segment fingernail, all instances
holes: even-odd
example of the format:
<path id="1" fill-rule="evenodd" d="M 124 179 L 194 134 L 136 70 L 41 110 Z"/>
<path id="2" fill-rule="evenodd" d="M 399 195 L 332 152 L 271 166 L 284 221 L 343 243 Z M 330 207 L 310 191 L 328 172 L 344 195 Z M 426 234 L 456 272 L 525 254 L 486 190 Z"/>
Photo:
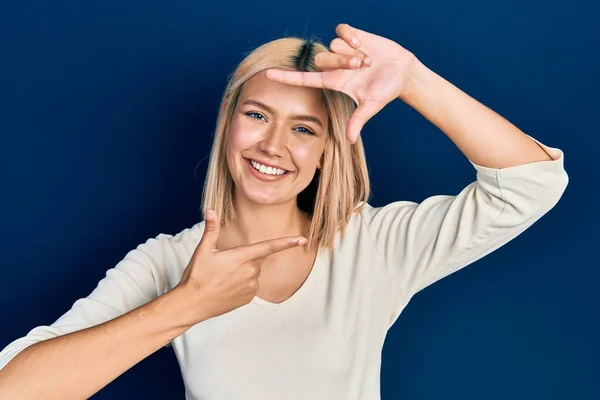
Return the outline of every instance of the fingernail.
<path id="1" fill-rule="evenodd" d="M 367 65 L 371 65 L 372 61 L 373 60 L 369 57 L 367 57 L 366 59 L 365 57 L 364 64 Z"/>
<path id="2" fill-rule="evenodd" d="M 209 221 L 214 219 L 215 215 L 213 210 L 211 209 L 207 209 L 205 213 L 205 219 Z"/>
<path id="3" fill-rule="evenodd" d="M 353 37 L 352 39 L 352 43 L 354 46 L 358 46 L 359 42 L 358 38 L 357 37 Z"/>
<path id="4" fill-rule="evenodd" d="M 355 68 L 359 66 L 359 60 L 356 58 L 352 58 L 350 62 L 351 67 Z"/>
<path id="5" fill-rule="evenodd" d="M 297 244 L 299 245 L 303 245 L 307 243 L 307 239 L 305 238 L 299 238 L 301 239 L 297 240 Z"/>

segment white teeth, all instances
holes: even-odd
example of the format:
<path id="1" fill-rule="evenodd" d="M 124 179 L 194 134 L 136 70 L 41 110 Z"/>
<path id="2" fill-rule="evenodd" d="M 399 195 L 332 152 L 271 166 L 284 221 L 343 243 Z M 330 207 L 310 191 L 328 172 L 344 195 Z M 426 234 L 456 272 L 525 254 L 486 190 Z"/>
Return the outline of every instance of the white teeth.
<path id="1" fill-rule="evenodd" d="M 277 175 L 282 175 L 287 172 L 286 171 L 281 169 L 272 167 L 268 167 L 257 162 L 252 160 L 249 160 L 253 168 L 264 174 L 268 175 L 272 175 L 279 176 Z"/>

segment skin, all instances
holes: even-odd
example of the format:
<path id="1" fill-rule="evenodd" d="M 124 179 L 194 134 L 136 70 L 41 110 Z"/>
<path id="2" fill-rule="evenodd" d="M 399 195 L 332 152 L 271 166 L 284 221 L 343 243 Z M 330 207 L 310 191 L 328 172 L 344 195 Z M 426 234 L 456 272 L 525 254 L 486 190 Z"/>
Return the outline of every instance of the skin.
<path id="1" fill-rule="evenodd" d="M 263 71 L 244 84 L 232 121 L 227 150 L 227 159 L 230 172 L 235 183 L 234 196 L 236 203 L 236 209 L 244 207 L 260 207 L 285 204 L 288 208 L 294 208 L 296 196 L 311 182 L 317 168 L 321 167 L 320 161 L 324 150 L 327 131 L 327 112 L 324 98 L 317 89 L 287 86 L 267 79 Z M 289 171 L 285 179 L 275 182 L 262 182 L 249 172 L 244 163 L 247 158 L 273 165 Z M 313 116 L 321 122 L 299 120 L 294 117 L 300 115 Z M 264 104 L 268 110 L 258 103 Z"/>
<path id="2" fill-rule="evenodd" d="M 347 126 L 347 137 L 350 142 L 355 142 L 367 122 L 390 102 L 399 99 L 412 107 L 449 137 L 466 157 L 475 163 L 485 167 L 501 169 L 534 162 L 553 160 L 557 155 L 549 154 L 517 127 L 428 68 L 412 53 L 394 41 L 346 24 L 341 24 L 336 27 L 337 38 L 330 43 L 331 53 L 323 53 L 315 56 L 315 65 L 324 72 L 305 72 L 268 70 L 265 75 L 272 80 L 294 86 L 321 88 L 343 92 L 352 98 L 358 105 Z"/>
<path id="3" fill-rule="evenodd" d="M 294 293 L 308 272 L 315 253 L 304 247 L 308 223 L 294 205 L 295 195 L 308 184 L 321 159 L 324 143 L 324 136 L 306 137 L 297 132 L 297 126 L 309 124 L 291 120 L 290 114 L 301 113 L 324 117 L 318 98 L 318 88 L 342 91 L 353 98 L 358 106 L 347 126 L 348 141 L 355 142 L 365 123 L 391 101 L 399 99 L 414 108 L 449 137 L 469 160 L 482 166 L 501 169 L 529 163 L 553 160 L 556 155 L 547 153 L 535 142 L 511 123 L 460 90 L 425 66 L 411 53 L 395 42 L 342 23 L 336 27 L 337 38 L 329 45 L 333 53 L 317 55 L 314 63 L 325 72 L 310 73 L 270 70 L 256 77 L 244 90 L 243 99 L 257 95 L 277 111 L 256 122 L 238 108 L 234 117 L 231 142 L 227 152 L 228 164 L 236 184 L 235 197 L 238 222 L 221 230 L 218 216 L 211 210 L 207 210 L 205 232 L 178 286 L 150 303 L 106 323 L 33 345 L 20 353 L 0 373 L 0 399 L 55 399 L 88 398 L 134 365 L 198 323 L 246 304 L 256 295 L 276 302 Z M 285 180 L 268 183 L 254 180 L 243 168 L 243 157 L 261 157 L 293 172 Z"/>
<path id="4" fill-rule="evenodd" d="M 228 166 L 235 185 L 234 196 L 237 218 L 233 223 L 221 229 L 216 247 L 221 250 L 284 236 L 307 236 L 310 221 L 296 206 L 296 196 L 310 184 L 317 169 L 320 169 L 328 130 L 328 116 L 325 102 L 321 91 L 317 89 L 285 85 L 268 79 L 263 71 L 244 83 L 232 120 L 226 153 Z M 316 257 L 317 248 L 298 247 L 271 256 L 264 260 L 259 280 L 258 296 L 271 302 L 280 302 L 292 295 L 307 277 Z M 261 180 L 248 166 L 249 159 L 288 171 L 281 180 Z"/>
<path id="5" fill-rule="evenodd" d="M 292 87 L 268 80 L 262 72 L 245 84 L 233 119 L 226 159 L 236 186 L 234 196 L 238 220 L 222 230 L 219 218 L 211 209 L 206 213 L 204 234 L 183 274 L 181 281 L 174 289 L 143 306 L 105 323 L 35 344 L 22 351 L 0 372 L 0 399 L 76 399 L 90 397 L 136 364 L 197 324 L 247 304 L 257 295 L 268 301 L 281 302 L 294 293 L 306 278 L 314 262 L 316 249 L 305 246 L 309 220 L 295 206 L 295 198 L 310 182 L 321 161 L 327 132 L 327 112 L 319 89 Z M 248 157 L 279 166 L 289 171 L 289 175 L 276 182 L 261 181 L 249 172 L 244 160 Z M 318 118 L 321 123 L 297 120 L 293 115 L 307 115 Z M 249 100 L 257 100 L 273 109 L 267 112 L 256 104 L 244 104 Z"/>

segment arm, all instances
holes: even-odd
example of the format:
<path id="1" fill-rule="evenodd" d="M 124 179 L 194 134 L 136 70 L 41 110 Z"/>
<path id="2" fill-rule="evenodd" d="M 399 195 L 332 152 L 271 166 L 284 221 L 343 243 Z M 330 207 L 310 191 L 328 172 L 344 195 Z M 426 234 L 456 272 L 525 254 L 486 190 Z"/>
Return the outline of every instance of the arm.
<path id="1" fill-rule="evenodd" d="M 433 196 L 420 203 L 398 201 L 379 208 L 365 207 L 361 213 L 364 228 L 372 238 L 374 246 L 393 281 L 399 289 L 396 311 L 417 291 L 488 254 L 517 236 L 545 214 L 559 201 L 568 183 L 562 152 L 543 145 L 519 130 L 497 114 L 476 101 L 427 68 L 410 52 L 394 41 L 346 24 L 336 26 L 337 38 L 331 42 L 331 51 L 315 54 L 314 63 L 321 72 L 287 71 L 272 68 L 265 73 L 268 79 L 286 84 L 326 89 L 341 92 L 350 97 L 357 105 L 347 124 L 346 137 L 355 144 L 365 123 L 390 102 L 399 98 L 415 109 L 447 135 L 467 157 L 476 169 L 477 179 L 455 196 L 445 195 Z"/>
<path id="2" fill-rule="evenodd" d="M 42 398 L 51 399 L 89 398 L 120 375 L 148 356 L 167 344 L 170 340 L 189 329 L 185 322 L 186 302 L 181 299 L 182 294 L 180 290 L 174 289 L 147 304 L 105 323 L 33 344 L 22 351 L 0 371 L 0 398 L 25 400 Z"/>
<path id="3" fill-rule="evenodd" d="M 368 208 L 362 215 L 384 264 L 399 288 L 400 304 L 427 286 L 489 254 L 520 234 L 556 205 L 568 184 L 568 176 L 564 168 L 564 158 L 561 150 L 546 146 L 522 132 L 516 127 L 433 72 L 416 60 L 406 86 L 399 98 L 419 112 L 448 136 L 466 156 L 475 168 L 477 179 L 454 196 L 442 195 L 429 197 L 419 204 L 411 202 L 398 201 L 379 208 Z"/>
<path id="4" fill-rule="evenodd" d="M 50 327 L 37 327 L 26 336 L 12 343 L 0 353 L 0 399 L 65 398 L 88 398 L 131 367 L 193 326 L 215 316 L 229 312 L 250 302 L 256 294 L 262 260 L 269 255 L 306 243 L 306 239 L 299 237 L 278 238 L 222 251 L 215 251 L 220 223 L 213 210 L 206 210 L 207 221 L 171 241 L 161 234 L 157 240 L 152 239 L 128 254 L 126 258 L 107 273 L 107 277 L 90 296 L 77 302 L 72 309 Z M 165 294 L 167 269 L 179 283 Z M 199 242 L 196 232 L 202 235 Z"/>
<path id="5" fill-rule="evenodd" d="M 500 169 L 540 161 L 547 161 L 557 157 L 557 153 L 550 155 L 533 140 L 504 118 L 471 97 L 428 68 L 416 59 L 409 72 L 405 88 L 399 98 L 421 114 L 448 136 L 470 161 L 481 166 Z"/>
<path id="6" fill-rule="evenodd" d="M 66 395 L 69 390 L 82 390 L 81 394 L 90 394 L 104 385 L 118 373 L 150 353 L 169 336 L 176 332 L 170 327 L 171 321 L 162 318 L 163 308 L 157 309 L 159 303 L 151 303 L 164 293 L 165 281 L 164 264 L 173 260 L 165 260 L 165 246 L 169 245 L 167 235 L 161 235 L 157 238 L 149 240 L 128 253 L 114 268 L 108 270 L 105 277 L 90 295 L 75 302 L 71 309 L 50 326 L 39 326 L 30 331 L 27 335 L 14 341 L 0 352 L 0 398 L 35 398 L 35 392 L 50 396 L 53 392 L 60 395 L 54 398 L 73 398 Z M 145 326 L 154 333 L 143 339 L 135 335 L 135 330 Z M 82 382 L 78 389 L 71 382 Z M 141 313 L 154 317 L 140 318 Z M 122 358 L 110 357 L 114 354 L 121 354 Z M 139 342 L 139 347 L 127 345 Z M 152 328 L 149 323 L 157 324 Z"/>

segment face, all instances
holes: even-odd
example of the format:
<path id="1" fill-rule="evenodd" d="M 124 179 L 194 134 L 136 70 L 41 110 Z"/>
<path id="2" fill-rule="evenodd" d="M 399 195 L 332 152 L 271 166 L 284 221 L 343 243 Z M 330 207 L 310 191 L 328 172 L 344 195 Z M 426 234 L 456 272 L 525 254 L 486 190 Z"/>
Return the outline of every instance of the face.
<path id="1" fill-rule="evenodd" d="M 316 89 L 281 84 L 268 80 L 262 72 L 254 76 L 244 84 L 232 119 L 227 148 L 227 160 L 230 172 L 235 184 L 235 195 L 238 201 L 240 196 L 254 203 L 267 204 L 295 203 L 296 196 L 310 183 L 317 169 L 320 168 L 326 140 L 328 118 L 325 101 L 321 92 Z"/>

